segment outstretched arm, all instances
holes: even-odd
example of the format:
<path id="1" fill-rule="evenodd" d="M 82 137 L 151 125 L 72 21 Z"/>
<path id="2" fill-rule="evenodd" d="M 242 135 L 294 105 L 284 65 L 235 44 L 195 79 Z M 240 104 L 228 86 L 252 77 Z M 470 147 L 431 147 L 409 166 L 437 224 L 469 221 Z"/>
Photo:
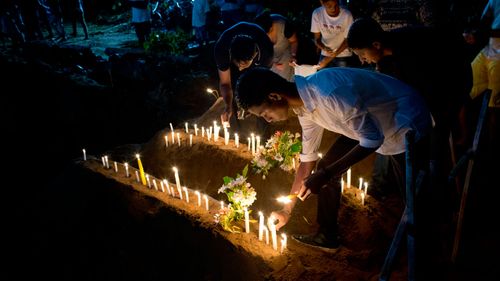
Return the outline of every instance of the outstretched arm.
<path id="1" fill-rule="evenodd" d="M 290 194 L 297 194 L 301 188 L 303 184 L 303 180 L 308 176 L 309 176 L 316 165 L 316 160 L 311 162 L 302 162 L 300 163 L 296 173 L 295 178 L 290 191 Z M 278 220 L 278 222 L 276 225 L 277 230 L 284 226 L 288 221 L 291 215 L 291 213 L 297 201 L 297 197 L 294 197 L 290 203 L 285 205 L 282 210 L 272 212 L 272 216 Z"/>
<path id="2" fill-rule="evenodd" d="M 299 199 L 304 200 L 312 193 L 317 194 L 322 186 L 326 184 L 328 180 L 332 179 L 332 176 L 337 175 L 348 169 L 348 168 L 362 160 L 375 151 L 379 147 L 371 148 L 365 148 L 358 144 L 340 159 L 322 169 L 318 170 L 313 174 L 308 177 L 305 180 L 304 184 L 299 193 Z"/>
<path id="3" fill-rule="evenodd" d="M 220 93 L 225 103 L 225 108 L 224 112 L 221 114 L 221 123 L 228 122 L 232 114 L 233 92 L 233 91 L 231 83 L 231 76 L 230 69 L 228 69 L 224 71 L 218 70 L 219 78 L 219 87 Z"/>

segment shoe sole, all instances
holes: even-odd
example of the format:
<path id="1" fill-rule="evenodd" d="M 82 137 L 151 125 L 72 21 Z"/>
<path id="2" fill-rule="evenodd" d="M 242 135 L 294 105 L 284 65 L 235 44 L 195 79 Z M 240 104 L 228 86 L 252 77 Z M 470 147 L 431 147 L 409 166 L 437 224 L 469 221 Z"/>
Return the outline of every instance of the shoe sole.
<path id="1" fill-rule="evenodd" d="M 292 236 L 292 239 L 302 245 L 313 248 L 320 250 L 327 253 L 335 253 L 339 250 L 340 246 L 337 248 L 328 248 L 314 245 L 306 243 L 303 242 L 299 240 Z"/>

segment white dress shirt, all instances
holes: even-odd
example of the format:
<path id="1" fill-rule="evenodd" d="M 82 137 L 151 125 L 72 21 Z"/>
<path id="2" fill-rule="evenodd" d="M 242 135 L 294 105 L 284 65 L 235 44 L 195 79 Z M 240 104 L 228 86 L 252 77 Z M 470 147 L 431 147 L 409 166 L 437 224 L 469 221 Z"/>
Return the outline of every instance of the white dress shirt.
<path id="1" fill-rule="evenodd" d="M 412 88 L 406 84 L 392 77 L 372 71 L 355 68 L 341 67 L 343 68 L 327 68 L 307 77 L 295 76 L 295 80 L 300 97 L 304 103 L 303 107 L 294 110 L 297 115 L 302 128 L 302 146 L 301 161 L 306 162 L 314 161 L 318 159 L 317 153 L 324 129 L 337 133 L 358 141 L 362 147 L 371 148 L 379 148 L 375 151 L 384 155 L 392 155 L 401 153 L 405 151 L 405 134 L 410 128 L 416 131 L 416 141 L 430 132 L 432 124 L 430 113 L 421 96 Z"/>

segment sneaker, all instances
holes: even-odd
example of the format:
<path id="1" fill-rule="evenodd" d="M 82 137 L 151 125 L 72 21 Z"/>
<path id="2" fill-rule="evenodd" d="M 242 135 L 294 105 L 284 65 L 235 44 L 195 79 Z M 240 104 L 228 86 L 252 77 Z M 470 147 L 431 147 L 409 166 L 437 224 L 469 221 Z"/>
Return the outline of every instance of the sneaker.
<path id="1" fill-rule="evenodd" d="M 327 238 L 323 233 L 319 232 L 314 234 L 298 235 L 292 235 L 292 238 L 299 243 L 314 247 L 324 251 L 330 252 L 334 252 L 339 248 L 340 244 L 337 237 L 333 238 Z"/>

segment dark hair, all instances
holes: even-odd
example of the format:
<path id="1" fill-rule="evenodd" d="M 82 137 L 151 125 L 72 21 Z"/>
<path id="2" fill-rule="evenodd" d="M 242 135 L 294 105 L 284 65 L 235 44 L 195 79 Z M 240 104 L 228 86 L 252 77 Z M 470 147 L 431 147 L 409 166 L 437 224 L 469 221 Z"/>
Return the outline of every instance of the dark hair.
<path id="1" fill-rule="evenodd" d="M 265 9 L 259 14 L 255 17 L 255 23 L 261 27 L 267 33 L 271 29 L 273 22 L 270 11 L 267 9 Z"/>
<path id="2" fill-rule="evenodd" d="M 236 100 L 240 108 L 246 110 L 250 107 L 260 105 L 267 101 L 270 93 L 285 93 L 293 83 L 289 82 L 274 72 L 267 68 L 261 67 L 253 67 L 245 70 L 238 80 L 236 87 Z"/>
<path id="3" fill-rule="evenodd" d="M 359 18 L 353 22 L 348 32 L 347 39 L 347 43 L 349 48 L 359 49 L 371 47 L 373 42 L 377 41 L 382 43 L 384 31 L 380 25 L 377 21 L 371 18 Z"/>
<path id="4" fill-rule="evenodd" d="M 256 42 L 251 36 L 247 35 L 240 34 L 233 37 L 230 46 L 230 52 L 231 60 L 236 61 L 246 61 L 251 60 L 256 50 Z"/>

